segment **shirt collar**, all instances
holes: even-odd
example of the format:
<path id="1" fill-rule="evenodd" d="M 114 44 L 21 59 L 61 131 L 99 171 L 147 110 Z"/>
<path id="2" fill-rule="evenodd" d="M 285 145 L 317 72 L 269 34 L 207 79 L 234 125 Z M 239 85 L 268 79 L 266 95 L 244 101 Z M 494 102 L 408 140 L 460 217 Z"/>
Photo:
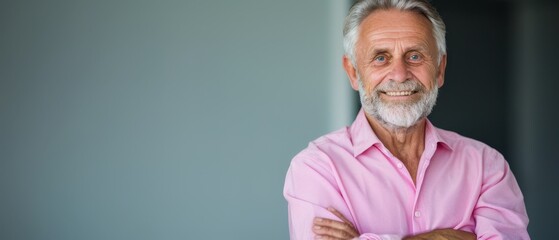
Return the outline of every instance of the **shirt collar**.
<path id="1" fill-rule="evenodd" d="M 359 155 L 364 152 L 371 147 L 376 144 L 382 144 L 376 135 L 373 131 L 366 117 L 363 109 L 361 109 L 358 114 L 355 120 L 350 128 L 350 132 L 353 145 L 353 153 L 355 157 Z"/>
<path id="2" fill-rule="evenodd" d="M 426 122 L 425 133 L 426 131 L 425 138 L 425 146 L 430 146 L 427 144 L 435 144 L 438 146 L 436 147 L 441 146 L 448 149 L 449 150 L 453 150 L 448 140 L 441 136 L 438 128 L 436 128 L 427 118 Z"/>
<path id="3" fill-rule="evenodd" d="M 378 138 L 372 129 L 366 117 L 363 109 L 361 109 L 358 114 L 355 120 L 350 128 L 350 132 L 353 145 L 353 153 L 355 157 L 361 154 L 376 144 L 382 145 L 382 142 Z M 425 133 L 425 146 L 432 144 L 440 145 L 450 150 L 452 150 L 449 143 L 443 138 L 440 135 L 437 128 L 427 119 L 426 124 Z"/>

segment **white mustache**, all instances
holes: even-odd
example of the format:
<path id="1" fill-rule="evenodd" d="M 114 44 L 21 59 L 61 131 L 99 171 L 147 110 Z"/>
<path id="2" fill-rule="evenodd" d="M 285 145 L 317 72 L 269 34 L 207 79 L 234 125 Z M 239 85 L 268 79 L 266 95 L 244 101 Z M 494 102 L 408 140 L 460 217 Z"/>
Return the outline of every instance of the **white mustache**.
<path id="1" fill-rule="evenodd" d="M 375 88 L 376 93 L 380 91 L 383 92 L 406 91 L 419 92 L 424 92 L 425 88 L 418 82 L 414 80 L 408 80 L 404 82 L 400 83 L 399 83 L 392 80 L 382 83 Z"/>

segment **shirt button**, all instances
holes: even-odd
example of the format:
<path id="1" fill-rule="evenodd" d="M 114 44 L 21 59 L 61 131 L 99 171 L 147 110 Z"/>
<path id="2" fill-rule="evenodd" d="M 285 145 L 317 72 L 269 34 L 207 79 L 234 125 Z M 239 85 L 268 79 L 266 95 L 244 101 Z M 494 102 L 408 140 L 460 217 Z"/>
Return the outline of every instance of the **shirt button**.
<path id="1" fill-rule="evenodd" d="M 401 169 L 403 168 L 403 164 L 402 163 L 398 163 L 397 166 L 400 170 Z"/>
<path id="2" fill-rule="evenodd" d="M 416 217 L 420 217 L 421 216 L 421 212 L 419 211 L 415 211 L 414 216 Z"/>

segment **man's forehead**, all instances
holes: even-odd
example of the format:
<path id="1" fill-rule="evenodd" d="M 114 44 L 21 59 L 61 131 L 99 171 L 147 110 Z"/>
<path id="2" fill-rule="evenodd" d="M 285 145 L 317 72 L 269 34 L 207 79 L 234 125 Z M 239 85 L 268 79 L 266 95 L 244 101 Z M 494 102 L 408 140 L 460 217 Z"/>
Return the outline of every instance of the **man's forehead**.
<path id="1" fill-rule="evenodd" d="M 431 24 L 427 18 L 419 12 L 413 11 L 405 11 L 394 9 L 389 9 L 387 10 L 376 10 L 370 13 L 362 22 L 360 26 L 361 31 L 373 31 L 377 30 L 390 31 L 422 31 L 431 32 Z"/>
<path id="2" fill-rule="evenodd" d="M 432 34 L 431 24 L 424 16 L 419 13 L 411 11 L 389 10 L 376 10 L 366 18 L 365 18 L 360 27 L 359 40 L 371 47 L 379 48 L 384 47 L 390 47 L 396 43 L 394 42 L 406 42 L 412 48 L 428 48 L 428 46 L 433 44 L 435 40 Z"/>

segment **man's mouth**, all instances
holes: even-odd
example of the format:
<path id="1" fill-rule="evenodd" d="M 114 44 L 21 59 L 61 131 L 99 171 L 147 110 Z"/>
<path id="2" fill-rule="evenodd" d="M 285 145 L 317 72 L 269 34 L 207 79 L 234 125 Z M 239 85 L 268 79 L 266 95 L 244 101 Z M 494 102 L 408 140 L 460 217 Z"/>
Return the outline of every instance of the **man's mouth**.
<path id="1" fill-rule="evenodd" d="M 382 92 L 389 96 L 409 96 L 415 93 L 417 91 L 385 91 L 387 92 Z"/>

